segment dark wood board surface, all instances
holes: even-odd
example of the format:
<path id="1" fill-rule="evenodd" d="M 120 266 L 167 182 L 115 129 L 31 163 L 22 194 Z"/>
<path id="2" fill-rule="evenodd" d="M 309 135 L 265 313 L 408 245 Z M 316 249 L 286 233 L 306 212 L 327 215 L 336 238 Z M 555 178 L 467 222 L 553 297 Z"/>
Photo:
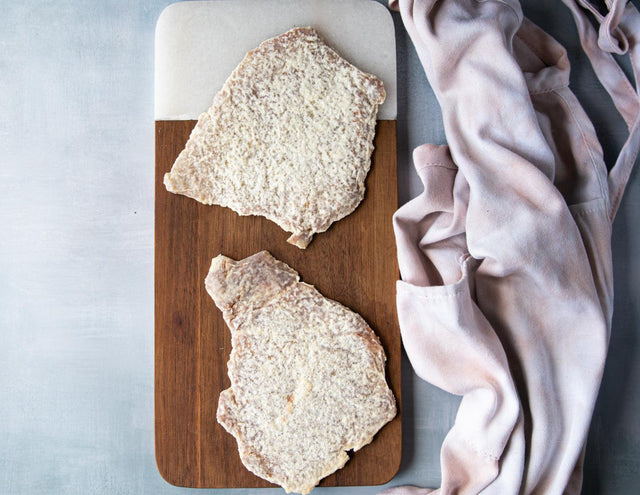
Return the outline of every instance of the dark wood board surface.
<path id="1" fill-rule="evenodd" d="M 227 362 L 231 349 L 230 334 L 219 311 L 205 290 L 204 281 L 213 257 L 220 253 L 238 260 L 265 249 L 300 273 L 301 280 L 315 286 L 323 294 L 360 313 L 377 333 L 387 354 L 387 379 L 398 403 L 399 415 L 378 433 L 372 443 L 354 454 L 345 467 L 322 481 L 320 486 L 377 485 L 389 481 L 399 469 L 401 454 L 401 343 L 395 307 L 395 283 L 399 275 L 391 219 L 397 207 L 396 121 L 378 121 L 371 171 L 367 178 L 365 199 L 354 213 L 332 225 L 327 232 L 316 235 L 307 249 L 302 250 L 285 242 L 289 234 L 262 217 L 242 217 L 227 208 L 203 205 L 187 197 L 168 193 L 162 181 L 185 144 L 196 121 L 156 121 L 155 238 L 155 440 L 156 460 L 161 476 L 174 485 L 201 488 L 245 488 L 274 486 L 249 472 L 240 462 L 235 439 L 215 421 L 219 393 L 228 387 Z"/>

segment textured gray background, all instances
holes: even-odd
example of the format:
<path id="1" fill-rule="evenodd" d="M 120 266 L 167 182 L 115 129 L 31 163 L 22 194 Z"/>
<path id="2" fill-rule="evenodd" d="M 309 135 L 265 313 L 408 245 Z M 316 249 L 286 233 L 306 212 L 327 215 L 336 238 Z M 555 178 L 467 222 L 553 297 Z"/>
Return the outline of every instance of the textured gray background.
<path id="1" fill-rule="evenodd" d="M 153 44 L 156 18 L 170 1 L 1 1 L 0 6 L 0 319 L 0 494 L 172 494 L 196 492 L 167 485 L 157 472 L 153 453 Z M 640 487 L 640 309 L 637 303 L 640 292 L 640 175 L 635 171 L 614 226 L 615 312 L 609 359 L 592 426 L 586 459 L 585 494 L 632 494 Z M 458 399 L 424 383 L 413 375 L 405 360 L 403 383 L 404 453 L 400 474 L 391 482 L 435 486 L 439 483 L 439 447 L 456 414 Z M 399 96 L 399 178 L 401 203 L 421 191 L 410 162 L 411 149 L 424 142 L 445 142 L 439 110 L 413 49 L 396 16 Z M 579 52 L 572 21 L 559 0 L 524 1 L 525 11 L 567 46 L 573 62 L 572 84 L 598 128 L 610 162 L 625 138 L 625 130 Z M 313 493 L 375 494 L 378 487 L 318 489 Z M 261 490 L 204 490 L 197 493 L 226 494 L 280 494 L 280 489 Z"/>

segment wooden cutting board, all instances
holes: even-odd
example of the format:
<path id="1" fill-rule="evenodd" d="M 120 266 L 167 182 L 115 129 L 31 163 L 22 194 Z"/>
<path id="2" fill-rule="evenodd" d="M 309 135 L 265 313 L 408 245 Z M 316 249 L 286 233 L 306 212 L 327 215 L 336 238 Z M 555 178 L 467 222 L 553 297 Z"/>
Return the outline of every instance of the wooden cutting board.
<path id="1" fill-rule="evenodd" d="M 387 354 L 387 379 L 401 409 L 401 343 L 395 307 L 395 283 L 399 275 L 391 220 L 397 206 L 396 120 L 378 120 L 371 171 L 367 178 L 365 199 L 354 213 L 333 225 L 327 232 L 316 235 L 307 249 L 303 251 L 285 242 L 289 234 L 262 217 L 242 217 L 227 208 L 203 205 L 189 198 L 168 193 L 162 181 L 185 144 L 196 121 L 192 119 L 162 119 L 156 118 L 155 208 L 155 441 L 156 459 L 160 473 L 171 485 L 204 488 L 268 487 L 272 485 L 249 472 L 240 461 L 235 440 L 215 420 L 219 393 L 229 386 L 226 364 L 231 350 L 230 334 L 219 311 L 205 290 L 204 281 L 213 257 L 220 253 L 238 260 L 265 249 L 300 273 L 301 280 L 316 286 L 320 292 L 360 313 L 377 333 Z M 401 411 L 398 416 L 378 433 L 372 443 L 352 455 L 345 468 L 322 480 L 321 486 L 375 485 L 389 481 L 399 469 L 401 454 Z M 365 3 L 354 0 L 360 9 Z M 188 110 L 175 115 L 190 115 Z"/>

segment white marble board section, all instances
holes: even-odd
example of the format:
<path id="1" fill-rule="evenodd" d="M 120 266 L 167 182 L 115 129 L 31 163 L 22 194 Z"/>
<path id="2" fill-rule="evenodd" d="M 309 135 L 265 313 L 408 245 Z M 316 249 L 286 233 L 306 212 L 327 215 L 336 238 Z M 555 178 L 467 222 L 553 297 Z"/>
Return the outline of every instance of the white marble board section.
<path id="1" fill-rule="evenodd" d="M 368 0 L 214 0 L 180 2 L 167 6 L 157 21 L 155 44 L 155 120 L 186 120 L 195 119 L 210 106 L 215 94 L 247 52 L 256 47 L 263 41 L 295 27 L 313 26 L 328 44 L 349 61 L 364 71 L 374 74 L 383 81 L 388 96 L 378 113 L 378 120 L 395 120 L 397 115 L 396 56 L 394 27 L 390 12 L 381 4 Z"/>

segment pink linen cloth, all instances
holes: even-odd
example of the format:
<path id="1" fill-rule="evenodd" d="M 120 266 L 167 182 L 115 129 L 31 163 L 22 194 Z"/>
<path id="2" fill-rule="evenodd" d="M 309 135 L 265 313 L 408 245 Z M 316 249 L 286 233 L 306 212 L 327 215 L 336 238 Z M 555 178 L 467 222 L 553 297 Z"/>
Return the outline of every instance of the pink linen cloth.
<path id="1" fill-rule="evenodd" d="M 585 0 L 578 2 L 600 21 L 599 35 L 575 0 L 563 0 L 573 13 L 584 50 L 629 128 L 630 135 L 614 167 L 608 172 L 595 130 L 569 86 L 569 63 L 564 47 L 524 17 L 517 0 L 402 0 L 395 2 L 441 107 L 448 146 L 422 145 L 414 151 L 413 160 L 425 192 L 399 209 L 394 218 L 401 279 L 397 285 L 397 306 L 404 347 L 418 376 L 462 398 L 455 422 L 441 448 L 442 483 L 438 493 L 545 494 L 580 493 L 584 447 L 606 357 L 612 314 L 611 224 L 640 146 L 639 98 L 610 53 L 629 52 L 636 72 L 640 17 L 634 7 L 619 0 L 609 4 L 609 15 L 603 16 Z M 389 495 L 413 495 L 433 492 L 428 489 L 397 487 L 384 491 Z"/>

